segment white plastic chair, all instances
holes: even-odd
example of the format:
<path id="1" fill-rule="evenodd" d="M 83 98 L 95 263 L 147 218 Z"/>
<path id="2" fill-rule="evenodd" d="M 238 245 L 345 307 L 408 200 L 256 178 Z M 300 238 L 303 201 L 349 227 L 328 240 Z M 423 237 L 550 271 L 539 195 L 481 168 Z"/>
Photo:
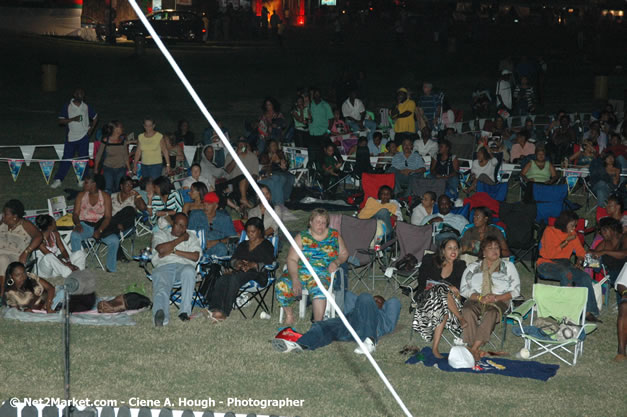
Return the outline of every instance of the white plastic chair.
<path id="1" fill-rule="evenodd" d="M 304 319 L 307 306 L 307 302 L 309 294 L 307 289 L 302 288 L 302 295 L 301 299 L 299 303 L 299 319 Z M 324 315 L 324 319 L 335 318 L 336 314 L 335 310 L 330 302 L 327 301 L 326 307 Z M 333 288 L 336 271 L 331 275 L 331 279 L 329 287 L 329 292 L 332 299 L 335 300 L 335 296 L 333 292 Z M 282 323 L 284 318 L 284 309 L 280 307 L 279 323 Z M 284 267 L 284 273 L 287 269 L 287 266 Z"/>

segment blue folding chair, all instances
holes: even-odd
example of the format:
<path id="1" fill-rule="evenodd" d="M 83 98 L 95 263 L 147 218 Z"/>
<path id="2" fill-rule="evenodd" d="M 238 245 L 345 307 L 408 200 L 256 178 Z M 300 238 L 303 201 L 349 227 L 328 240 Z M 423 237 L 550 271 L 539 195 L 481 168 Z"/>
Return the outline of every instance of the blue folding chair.
<path id="1" fill-rule="evenodd" d="M 549 217 L 558 217 L 564 208 L 564 202 L 568 194 L 568 187 L 566 184 L 558 185 L 547 185 L 534 183 L 533 188 L 533 197 L 536 203 L 537 211 L 536 222 L 541 223 L 548 224 Z"/>
<path id="2" fill-rule="evenodd" d="M 477 192 L 484 192 L 494 199 L 498 201 L 505 201 L 508 193 L 508 189 L 509 183 L 507 182 L 502 183 L 498 183 L 494 185 L 490 185 L 480 181 L 477 181 Z"/>

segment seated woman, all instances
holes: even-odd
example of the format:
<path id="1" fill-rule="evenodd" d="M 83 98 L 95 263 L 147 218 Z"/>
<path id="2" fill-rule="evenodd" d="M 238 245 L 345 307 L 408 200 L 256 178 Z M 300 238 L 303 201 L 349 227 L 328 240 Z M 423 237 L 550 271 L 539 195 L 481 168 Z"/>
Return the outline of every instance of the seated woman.
<path id="1" fill-rule="evenodd" d="M 533 184 L 537 183 L 542 184 L 554 184 L 558 178 L 555 168 L 550 161 L 546 160 L 546 153 L 543 147 L 537 147 L 535 153 L 535 160 L 530 160 L 523 168 L 520 175 L 522 180 L 526 183 L 525 193 L 523 199 L 524 202 L 528 203 L 533 201 Z"/>
<path id="2" fill-rule="evenodd" d="M 267 141 L 272 139 L 276 140 L 280 140 L 283 134 L 283 130 L 286 126 L 286 120 L 280 112 L 280 106 L 277 100 L 271 97 L 268 97 L 264 99 L 261 109 L 263 113 L 258 123 L 258 127 L 257 131 L 259 140 L 258 140 L 256 148 L 259 153 L 264 152 Z"/>
<path id="3" fill-rule="evenodd" d="M 501 248 L 498 240 L 491 236 L 487 236 L 481 243 L 480 251 L 482 260 L 469 264 L 463 276 L 460 291 L 461 295 L 467 299 L 462 309 L 462 316 L 466 322 L 463 331 L 463 339 L 477 362 L 484 354 L 480 350 L 481 346 L 488 342 L 495 325 L 500 322 L 503 314 L 507 311 L 511 299 L 520 296 L 520 282 L 519 275 L 513 263 L 501 259 Z"/>
<path id="4" fill-rule="evenodd" d="M 278 225 L 272 216 L 267 213 L 264 205 L 260 201 L 259 204 L 253 208 L 248 211 L 247 219 L 258 218 L 262 220 L 264 227 L 264 231 L 263 236 L 266 237 L 278 233 L 279 229 Z M 269 187 L 264 184 L 260 184 L 261 190 L 267 200 L 272 204 L 272 200 L 273 196 L 271 192 Z M 280 215 L 279 211 L 276 213 Z"/>
<path id="5" fill-rule="evenodd" d="M 411 224 L 416 225 L 420 225 L 423 219 L 428 216 L 432 215 L 437 197 L 435 192 L 430 191 L 426 191 L 422 197 L 421 203 L 413 209 L 411 219 Z"/>
<path id="6" fill-rule="evenodd" d="M 495 185 L 496 183 L 495 170 L 499 163 L 497 159 L 492 156 L 488 147 L 480 147 L 477 152 L 477 159 L 472 161 L 471 174 L 471 179 L 470 177 L 471 184 L 467 192 L 474 192 L 477 186 L 477 182 L 480 181 L 489 185 Z"/>
<path id="7" fill-rule="evenodd" d="M 459 177 L 459 162 L 456 156 L 451 154 L 451 143 L 445 139 L 440 141 L 438 153 L 435 158 L 431 158 L 430 173 L 430 178 L 441 178 L 447 180 L 446 187 L 446 193 L 453 201 L 458 197 Z"/>
<path id="8" fill-rule="evenodd" d="M 393 228 L 392 222 L 403 221 L 400 203 L 392 198 L 393 191 L 391 187 L 384 185 L 379 188 L 378 193 L 378 199 L 376 199 L 369 197 L 361 211 L 358 214 L 358 218 L 363 219 L 375 218 L 382 221 L 385 226 L 385 233 L 388 237 L 392 234 Z"/>
<path id="9" fill-rule="evenodd" d="M 188 194 L 192 201 L 184 204 L 183 207 L 182 212 L 187 215 L 189 219 L 188 228 L 193 229 L 198 229 L 192 220 L 192 215 L 196 211 L 204 212 L 207 205 L 204 201 L 204 197 L 209 193 L 207 185 L 203 182 L 198 181 L 190 185 L 189 194 Z"/>
<path id="10" fill-rule="evenodd" d="M 289 165 L 285 155 L 280 149 L 277 141 L 272 140 L 267 143 L 266 151 L 260 156 L 259 160 L 262 167 L 261 173 L 264 178 L 258 182 L 267 185 L 271 190 L 273 198 L 273 203 L 279 206 L 283 209 L 286 201 L 290 199 L 295 180 L 295 176 L 289 172 Z"/>
<path id="11" fill-rule="evenodd" d="M 299 233 L 295 238 L 296 243 L 307 258 L 325 288 L 329 288 L 331 276 L 348 258 L 348 252 L 344 243 L 337 230 L 329 228 L 330 219 L 327 210 L 317 208 L 310 214 L 308 230 Z M 291 304 L 302 296 L 302 289 L 306 288 L 312 299 L 314 321 L 322 321 L 326 307 L 326 298 L 309 271 L 300 260 L 294 249 L 290 248 L 287 259 L 287 271 L 277 281 L 275 291 L 277 299 L 286 314 L 285 326 L 291 325 L 295 322 Z"/>
<path id="12" fill-rule="evenodd" d="M 45 278 L 51 278 L 61 276 L 64 278 L 68 277 L 73 271 L 85 269 L 86 255 L 84 251 L 76 251 L 69 255 L 58 231 L 56 225 L 54 218 L 48 215 L 38 215 L 35 222 L 43 236 L 42 242 L 38 248 L 42 256 L 39 257 L 37 263 L 37 272 L 40 277 Z"/>
<path id="13" fill-rule="evenodd" d="M 442 241 L 436 254 L 428 254 L 424 256 L 418 274 L 418 286 L 414 289 L 416 308 L 412 326 L 422 337 L 427 342 L 432 341 L 432 350 L 435 357 L 441 358 L 438 348 L 442 333 L 446 327 L 457 337 L 461 336 L 464 320 L 461 314 L 460 286 L 462 276 L 466 267 L 466 263 L 459 259 L 459 246 L 457 240 L 448 238 Z M 427 290 L 426 288 L 428 281 L 437 282 Z"/>
<path id="14" fill-rule="evenodd" d="M 592 161 L 598 157 L 598 153 L 595 148 L 593 142 L 590 140 L 584 140 L 581 149 L 569 157 L 569 163 L 578 166 L 589 166 Z"/>
<path id="15" fill-rule="evenodd" d="M 153 185 L 154 194 L 150 203 L 147 207 L 148 213 L 150 214 L 152 223 L 155 224 L 159 221 L 159 227 L 162 229 L 172 225 L 172 216 L 182 211 L 183 205 L 182 199 L 180 193 L 172 187 L 170 180 L 166 176 L 161 176 L 154 180 Z"/>
<path id="16" fill-rule="evenodd" d="M 263 270 L 264 265 L 270 265 L 274 260 L 274 249 L 272 243 L 264 238 L 264 226 L 262 220 L 257 217 L 252 217 L 246 223 L 246 234 L 249 238 L 238 245 L 231 259 L 231 270 L 218 278 L 208 303 L 208 309 L 214 322 L 222 321 L 230 315 L 240 287 L 250 281 L 255 281 L 262 286 L 267 285 L 267 275 Z"/>
<path id="17" fill-rule="evenodd" d="M 491 210 L 485 207 L 477 207 L 474 212 L 473 221 L 474 226 L 467 229 L 461 237 L 461 245 L 462 253 L 469 254 L 475 256 L 479 256 L 481 243 L 486 237 L 491 236 L 495 238 L 499 243 L 502 257 L 509 257 L 511 253 L 508 247 L 505 237 L 500 229 L 494 226 L 489 224 L 493 214 Z"/>
<path id="18" fill-rule="evenodd" d="M 107 228 L 103 231 L 102 236 L 107 236 L 114 233 L 118 234 L 127 230 L 134 226 L 137 210 L 143 211 L 147 210 L 147 206 L 139 193 L 133 189 L 133 180 L 127 176 L 120 181 L 120 191 L 115 193 L 111 196 L 112 210 L 112 218 Z"/>
<path id="19" fill-rule="evenodd" d="M 603 239 L 590 253 L 601 258 L 603 264 L 607 269 L 611 283 L 614 284 L 619 274 L 627 259 L 627 233 L 623 233 L 623 228 L 620 222 L 615 219 L 610 217 L 600 219 L 599 224 L 600 233 Z"/>
<path id="20" fill-rule="evenodd" d="M 615 220 L 619 221 L 623 229 L 623 233 L 627 232 L 627 214 L 624 214 L 625 209 L 624 204 L 622 199 L 616 195 L 612 195 L 607 199 L 606 208 L 607 213 L 608 217 L 614 218 Z"/>
<path id="21" fill-rule="evenodd" d="M 38 248 L 42 241 L 42 236 L 40 231 L 30 222 L 24 219 L 25 210 L 23 204 L 18 200 L 13 199 L 6 202 L 3 208 L 3 215 L 0 225 L 0 275 L 0 296 L 3 286 L 4 272 L 10 263 L 18 261 L 25 265 L 31 253 Z"/>
<path id="22" fill-rule="evenodd" d="M 9 307 L 18 309 L 22 311 L 31 312 L 34 310 L 43 310 L 49 313 L 53 313 L 52 304 L 55 294 L 55 287 L 51 285 L 48 281 L 31 273 L 27 273 L 23 264 L 19 262 L 13 262 L 7 267 L 5 275 L 6 279 L 3 286 L 4 294 L 2 300 Z M 95 293 L 70 296 L 69 312 L 80 312 L 92 309 L 95 305 L 96 299 Z"/>
<path id="23" fill-rule="evenodd" d="M 339 177 L 343 163 L 343 162 L 338 160 L 335 155 L 335 146 L 332 144 L 327 144 L 324 148 L 324 154 L 322 162 L 322 184 L 323 188 L 327 188 L 333 177 Z"/>
<path id="24" fill-rule="evenodd" d="M 560 281 L 560 286 L 568 286 L 573 284 L 588 288 L 587 312 L 586 321 L 595 322 L 601 322 L 597 317 L 599 312 L 594 293 L 590 276 L 582 270 L 583 260 L 586 252 L 582 245 L 577 237 L 576 227 L 578 218 L 577 214 L 572 211 L 563 211 L 556 220 L 553 226 L 547 226 L 541 238 L 539 257 L 537 261 L 537 271 L 545 279 Z M 577 263 L 575 266 L 569 261 L 574 251 L 577 258 Z"/>
<path id="25" fill-rule="evenodd" d="M 604 207 L 609 196 L 619 189 L 621 180 L 620 178 L 621 170 L 613 154 L 607 151 L 600 159 L 593 160 L 590 165 L 590 182 L 592 185 L 592 190 L 597 199 L 598 205 Z"/>
<path id="26" fill-rule="evenodd" d="M 108 249 L 107 253 L 106 268 L 108 272 L 115 272 L 117 265 L 117 257 L 119 246 L 119 236 L 116 234 L 110 234 L 104 237 L 103 233 L 110 223 L 112 216 L 112 206 L 111 197 L 106 192 L 102 191 L 104 184 L 102 177 L 96 177 L 89 175 L 84 178 L 83 191 L 77 195 L 74 210 L 72 217 L 75 226 L 71 234 L 71 250 L 74 252 L 82 250 L 82 242 L 90 238 L 97 240 L 101 240 L 106 244 Z"/>

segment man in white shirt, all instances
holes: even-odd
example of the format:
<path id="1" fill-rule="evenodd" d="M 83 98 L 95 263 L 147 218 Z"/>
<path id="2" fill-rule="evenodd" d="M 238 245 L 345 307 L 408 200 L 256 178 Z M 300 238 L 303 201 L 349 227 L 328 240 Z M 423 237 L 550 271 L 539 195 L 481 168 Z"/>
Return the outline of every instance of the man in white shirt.
<path id="1" fill-rule="evenodd" d="M 92 107 L 88 105 L 84 102 L 85 92 L 82 88 L 78 88 L 73 92 L 73 97 L 70 101 L 61 111 L 58 117 L 59 123 L 61 125 L 67 126 L 67 135 L 64 146 L 63 159 L 65 160 L 74 158 L 76 152 L 81 159 L 89 159 L 89 139 L 98 121 L 98 116 Z M 71 161 L 61 162 L 50 188 L 58 188 L 61 184 L 69 169 L 70 169 Z M 83 182 L 79 181 L 79 185 Z"/>
<path id="2" fill-rule="evenodd" d="M 418 153 L 424 158 L 428 156 L 432 158 L 435 158 L 438 152 L 439 145 L 437 141 L 431 139 L 431 130 L 427 127 L 421 130 L 421 138 L 414 141 L 413 150 Z"/>
<path id="3" fill-rule="evenodd" d="M 357 98 L 357 92 L 354 88 L 350 93 L 348 98 L 342 105 L 342 114 L 350 128 L 354 132 L 359 131 L 365 128 L 369 130 L 367 138 L 371 142 L 377 126 L 375 121 L 366 119 L 366 110 L 362 101 Z"/>
<path id="4" fill-rule="evenodd" d="M 443 194 L 438 199 L 438 205 L 439 213 L 430 215 L 425 217 L 419 225 L 433 224 L 442 223 L 451 227 L 457 231 L 459 235 L 455 235 L 448 232 L 437 233 L 439 234 L 435 236 L 436 243 L 444 238 L 453 237 L 458 238 L 461 234 L 463 230 L 468 223 L 468 221 L 464 216 L 451 213 L 452 205 L 451 199 L 447 195 Z"/>
<path id="5" fill-rule="evenodd" d="M 188 219 L 182 212 L 175 215 L 172 228 L 167 230 L 158 230 L 154 233 L 152 241 L 153 253 L 152 262 L 155 267 L 152 272 L 153 292 L 153 315 L 155 326 L 160 327 L 169 323 L 169 314 L 170 296 L 173 286 L 181 285 L 181 300 L 179 318 L 183 321 L 188 321 L 191 313 L 193 293 L 196 281 L 195 267 L 202 253 L 200 242 L 196 235 L 187 231 Z"/>

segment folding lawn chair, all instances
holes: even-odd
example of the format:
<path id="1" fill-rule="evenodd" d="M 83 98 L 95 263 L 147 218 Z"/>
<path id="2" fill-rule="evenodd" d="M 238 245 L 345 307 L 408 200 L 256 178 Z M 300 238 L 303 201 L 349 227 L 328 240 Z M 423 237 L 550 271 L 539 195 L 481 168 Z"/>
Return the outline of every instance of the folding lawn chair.
<path id="1" fill-rule="evenodd" d="M 533 197 L 536 202 L 536 222 L 547 224 L 549 217 L 558 217 L 563 210 L 564 206 L 564 202 L 568 194 L 568 187 L 566 184 L 558 185 L 533 184 Z"/>
<path id="2" fill-rule="evenodd" d="M 432 248 L 432 225 L 417 226 L 403 222 L 399 222 L 396 229 L 396 237 L 399 247 L 399 251 L 396 263 L 385 273 L 392 274 L 391 277 L 396 282 L 399 287 L 409 287 L 411 293 L 413 290 L 411 285 L 417 278 L 418 270 L 424 254 L 425 250 Z M 418 262 L 414 270 L 408 271 L 402 271 L 397 268 L 398 262 L 404 258 L 408 254 L 414 255 Z"/>
<path id="3" fill-rule="evenodd" d="M 107 244 L 102 240 L 97 240 L 91 237 L 81 241 L 87 252 L 87 256 L 86 263 L 90 258 L 94 258 L 102 270 L 106 270 L 99 256 L 106 254 L 105 248 L 108 250 Z M 132 260 L 132 254 L 134 250 L 135 227 L 132 227 L 124 231 L 119 232 L 118 236 L 120 247 L 126 257 Z M 127 240 L 131 240 L 131 248 L 130 252 L 123 244 Z"/>
<path id="4" fill-rule="evenodd" d="M 375 279 L 375 269 L 376 265 L 382 265 L 383 253 L 385 250 L 393 245 L 393 241 L 389 241 L 378 250 L 370 249 L 371 243 L 375 237 L 377 229 L 377 220 L 372 218 L 370 219 L 359 219 L 354 217 L 343 215 L 341 222 L 341 233 L 349 254 L 347 262 L 350 270 L 354 273 L 357 278 L 357 282 L 353 285 L 353 290 L 360 282 L 370 291 L 371 289 L 366 281 L 371 274 L 372 279 L 372 289 L 374 289 Z"/>
<path id="5" fill-rule="evenodd" d="M 278 255 L 279 243 L 279 238 L 276 234 L 267 238 L 272 244 L 274 248 L 274 256 L 275 260 L 272 264 L 264 265 L 263 269 L 267 274 L 267 283 L 263 286 L 255 281 L 250 281 L 241 286 L 238 292 L 236 300 L 245 300 L 240 303 L 236 302 L 234 307 L 238 310 L 246 320 L 247 317 L 243 309 L 250 302 L 253 300 L 257 302 L 257 306 L 251 317 L 252 319 L 260 309 L 269 314 L 273 311 L 274 301 L 274 289 L 276 277 L 275 272 L 278 267 L 278 263 L 276 259 Z M 269 292 L 271 296 L 271 307 L 268 308 L 265 298 Z M 249 239 L 244 230 L 239 241 L 242 242 Z"/>
<path id="6" fill-rule="evenodd" d="M 378 198 L 378 191 L 382 186 L 386 185 L 393 189 L 395 185 L 395 174 L 382 174 L 362 173 L 362 187 L 364 194 L 363 200 L 360 206 L 360 209 L 364 207 L 368 198 L 372 197 L 376 199 Z"/>
<path id="7" fill-rule="evenodd" d="M 518 263 L 522 266 L 530 273 L 534 267 L 537 253 L 538 242 L 541 236 L 539 224 L 535 223 L 536 213 L 536 204 L 510 203 L 501 202 L 499 206 L 499 217 L 503 223 L 507 226 L 507 233 L 506 238 L 508 246 L 514 258 L 514 264 Z"/>
<path id="8" fill-rule="evenodd" d="M 508 182 L 498 183 L 494 185 L 490 185 L 480 181 L 477 181 L 477 192 L 484 192 L 494 199 L 498 201 L 505 201 L 507 197 L 509 184 Z"/>
<path id="9" fill-rule="evenodd" d="M 585 324 L 587 296 L 587 287 L 565 287 L 537 284 L 533 285 L 533 297 L 514 310 L 507 318 L 516 322 L 521 336 L 524 340 L 524 346 L 531 354 L 529 359 L 533 359 L 545 354 L 549 353 L 567 364 L 575 366 L 577 360 L 583 353 L 583 347 L 585 336 L 598 328 L 595 324 Z M 576 325 L 578 329 L 574 334 L 561 333 L 561 338 L 554 335 L 543 337 L 534 326 L 538 318 L 549 318 L 549 316 L 559 321 L 565 318 Z M 523 317 L 531 311 L 530 326 L 523 326 Z M 566 359 L 559 354 L 572 356 L 572 362 Z M 537 348 L 532 352 L 532 344 Z M 573 351 L 568 347 L 574 347 Z"/>
<path id="10" fill-rule="evenodd" d="M 409 188 L 408 193 L 410 197 L 421 199 L 425 192 L 430 191 L 434 192 L 437 197 L 445 193 L 447 180 L 440 178 L 413 178 L 409 183 Z"/>

